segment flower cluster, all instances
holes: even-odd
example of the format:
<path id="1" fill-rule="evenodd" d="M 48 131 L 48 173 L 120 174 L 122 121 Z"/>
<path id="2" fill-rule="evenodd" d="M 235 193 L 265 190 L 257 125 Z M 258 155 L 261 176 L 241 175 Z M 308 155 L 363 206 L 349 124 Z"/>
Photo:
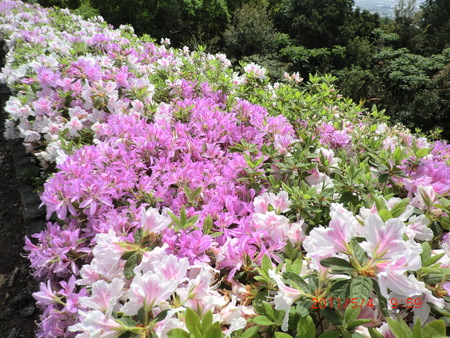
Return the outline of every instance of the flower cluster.
<path id="1" fill-rule="evenodd" d="M 298 73 L 285 75 L 286 83 L 271 84 L 264 68 L 252 63 L 243 68 L 243 74 L 235 73 L 225 55 L 171 48 L 167 38 L 158 45 L 135 36 L 129 25 L 113 30 L 100 17 L 86 21 L 66 10 L 48 9 L 11 0 L 0 1 L 0 35 L 9 51 L 0 79 L 14 91 L 5 108 L 9 115 L 5 136 L 20 139 L 39 160 L 48 177 L 40 197 L 48 218 L 47 228 L 25 244 L 35 277 L 42 282 L 34 296 L 42 310 L 39 337 L 195 336 L 251 336 L 259 332 L 273 336 L 298 336 L 329 331 L 344 335 L 389 336 L 397 333 L 403 321 L 446 335 L 443 319 L 450 311 L 450 236 L 450 146 L 444 142 L 431 142 L 399 126 L 388 127 L 382 114 L 374 110 L 370 113 L 339 95 L 328 76 L 312 78 L 304 84 Z M 325 299 L 328 306 L 314 307 L 314 302 Z M 348 298 L 355 307 L 341 304 Z"/>

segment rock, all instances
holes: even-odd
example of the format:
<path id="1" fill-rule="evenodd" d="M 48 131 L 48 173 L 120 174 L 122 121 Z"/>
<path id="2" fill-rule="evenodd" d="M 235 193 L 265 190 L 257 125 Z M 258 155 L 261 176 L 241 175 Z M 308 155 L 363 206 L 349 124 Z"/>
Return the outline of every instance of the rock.
<path id="1" fill-rule="evenodd" d="M 23 214 L 24 219 L 27 220 L 32 220 L 40 218 L 44 216 L 46 212 L 44 208 L 39 208 L 38 205 L 36 205 L 30 208 L 25 208 Z"/>
<path id="2" fill-rule="evenodd" d="M 9 338 L 14 338 L 18 337 L 20 332 L 20 328 L 13 328 L 10 332 L 8 336 L 6 337 Z"/>
<path id="3" fill-rule="evenodd" d="M 33 205 L 40 205 L 41 201 L 38 194 L 35 192 L 33 187 L 31 186 L 25 185 L 18 188 L 21 196 L 21 199 L 23 206 L 27 208 L 32 206 Z"/>
<path id="4" fill-rule="evenodd" d="M 5 321 L 9 319 L 13 313 L 13 310 L 9 308 L 8 308 L 4 309 L 4 310 L 0 312 L 0 320 Z"/>
<path id="5" fill-rule="evenodd" d="M 24 318 L 31 317 L 34 313 L 36 309 L 34 303 L 23 308 L 19 311 L 20 315 Z"/>
<path id="6" fill-rule="evenodd" d="M 19 293 L 12 298 L 10 302 L 10 308 L 15 309 L 19 309 L 23 307 L 27 306 L 31 303 L 29 302 L 34 302 L 34 299 L 30 293 L 26 290 Z"/>
<path id="7" fill-rule="evenodd" d="M 46 223 L 44 220 L 36 220 L 29 223 L 26 228 L 26 234 L 29 238 L 33 234 L 38 233 L 45 229 Z M 33 242 L 35 242 L 37 240 L 33 238 L 30 238 L 32 241 Z"/>

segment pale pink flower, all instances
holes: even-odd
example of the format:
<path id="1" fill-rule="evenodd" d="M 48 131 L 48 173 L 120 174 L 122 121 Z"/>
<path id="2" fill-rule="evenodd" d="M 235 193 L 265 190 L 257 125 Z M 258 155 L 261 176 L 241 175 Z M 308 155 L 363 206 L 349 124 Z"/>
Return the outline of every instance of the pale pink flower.
<path id="1" fill-rule="evenodd" d="M 103 233 L 95 235 L 96 246 L 94 246 L 93 253 L 94 257 L 90 265 L 86 265 L 81 268 L 80 273 L 82 278 L 77 281 L 77 284 L 82 285 L 89 285 L 96 281 L 97 277 L 111 282 L 115 277 L 119 277 L 123 276 L 123 269 L 125 261 L 120 258 L 126 250 L 119 245 L 121 241 L 116 235 L 112 228 L 107 234 Z"/>
<path id="2" fill-rule="evenodd" d="M 264 193 L 260 196 L 255 197 L 253 203 L 254 209 L 256 213 L 265 213 L 267 212 L 272 201 L 272 197 L 270 193 Z"/>
<path id="3" fill-rule="evenodd" d="M 413 302 L 417 302 L 416 299 L 420 299 L 421 303 L 420 306 L 413 306 L 414 320 L 420 319 L 423 324 L 428 320 L 431 307 L 430 307 L 429 303 L 433 304 L 438 308 L 443 308 L 445 304 L 444 299 L 433 296 L 431 291 L 427 288 L 424 282 L 417 280 L 415 276 L 411 274 L 407 278 L 404 274 L 401 280 L 401 286 L 396 290 L 392 290 L 393 292 L 389 295 L 389 299 L 393 299 L 414 298 Z M 401 279 L 397 278 L 398 282 Z M 387 303 L 390 305 L 390 302 Z"/>
<path id="4" fill-rule="evenodd" d="M 317 168 L 315 168 L 309 171 L 310 175 L 305 178 L 306 182 L 312 187 L 316 187 L 317 188 L 317 192 L 319 193 L 325 188 L 335 187 L 330 177 L 327 175 L 321 172 L 319 172 Z"/>
<path id="5" fill-rule="evenodd" d="M 161 260 L 163 261 L 158 261 L 154 262 L 153 266 L 155 273 L 159 273 L 161 275 L 167 280 L 174 280 L 180 283 L 185 282 L 186 278 L 187 271 L 189 267 L 189 260 L 185 257 L 181 259 L 173 255 L 168 255 Z"/>
<path id="6" fill-rule="evenodd" d="M 247 64 L 244 68 L 244 72 L 248 75 L 256 78 L 262 80 L 266 79 L 266 74 L 265 76 L 266 70 L 264 68 L 252 62 L 252 63 Z"/>
<path id="7" fill-rule="evenodd" d="M 82 306 L 88 307 L 95 310 L 99 310 L 106 314 L 107 316 L 111 316 L 113 310 L 119 310 L 116 308 L 118 300 L 122 297 L 124 292 L 123 288 L 126 282 L 118 278 L 114 278 L 111 283 L 107 283 L 106 281 L 102 280 L 93 283 L 92 286 L 91 297 L 81 297 L 79 301 Z"/>
<path id="8" fill-rule="evenodd" d="M 171 220 L 169 217 L 161 215 L 156 208 L 149 208 L 146 210 L 142 208 L 141 217 L 141 225 L 142 229 L 145 234 L 154 233 L 159 233 L 168 227 L 171 222 Z"/>
<path id="9" fill-rule="evenodd" d="M 434 203 L 437 199 L 435 191 L 433 187 L 434 186 L 428 185 L 426 186 L 420 185 L 417 188 L 417 192 L 415 197 L 412 201 L 412 204 L 418 208 L 423 210 L 430 209 L 433 205 Z"/>
<path id="10" fill-rule="evenodd" d="M 285 313 L 282 325 L 282 330 L 286 332 L 288 328 L 289 310 L 293 303 L 301 297 L 303 293 L 299 290 L 286 286 L 279 275 L 274 272 L 274 270 L 269 270 L 269 276 L 276 281 L 279 291 L 274 298 L 275 309 L 278 310 L 285 311 Z"/>
<path id="11" fill-rule="evenodd" d="M 306 230 L 308 226 L 305 222 L 301 219 L 299 222 L 295 222 L 290 224 L 287 233 L 287 238 L 290 242 L 294 244 L 303 242 L 306 237 Z"/>
<path id="12" fill-rule="evenodd" d="M 178 282 L 174 280 L 170 280 L 166 281 L 163 276 L 149 272 L 142 275 L 137 275 L 135 276 L 128 292 L 128 297 L 129 299 L 122 309 L 124 314 L 133 316 L 137 314 L 139 309 L 143 307 L 148 310 L 158 303 L 165 301 L 169 298 L 178 286 Z"/>
<path id="13" fill-rule="evenodd" d="M 266 231 L 271 239 L 275 241 L 285 241 L 286 233 L 289 228 L 289 219 L 282 215 L 278 215 L 273 211 L 269 211 L 264 214 L 260 213 L 256 213 L 252 215 L 252 220 L 256 226 L 256 230 Z"/>
<path id="14" fill-rule="evenodd" d="M 282 213 L 286 212 L 290 210 L 290 205 L 293 203 L 289 201 L 289 197 L 287 192 L 286 191 L 282 191 L 277 194 L 278 195 L 273 195 L 271 199 L 271 203 L 277 213 Z"/>
<path id="15" fill-rule="evenodd" d="M 163 260 L 167 255 L 166 251 L 169 247 L 167 243 L 165 243 L 161 246 L 156 247 L 150 251 L 144 251 L 141 263 L 133 270 L 137 274 L 143 274 L 149 272 L 154 272 L 154 264 Z"/>
<path id="16" fill-rule="evenodd" d="M 328 229 L 320 226 L 313 229 L 304 241 L 303 245 L 306 251 L 310 254 L 314 253 L 316 255 L 323 258 L 340 252 L 344 253 L 348 251 L 348 244 L 353 236 L 357 236 L 361 234 L 362 228 L 352 213 L 345 209 L 342 204 L 332 203 L 330 212 L 331 220 Z"/>
<path id="17" fill-rule="evenodd" d="M 72 117 L 66 124 L 66 128 L 68 129 L 69 133 L 72 137 L 79 136 L 78 130 L 79 132 L 82 128 L 83 130 L 83 125 L 79 119 L 78 117 Z"/>
<path id="18" fill-rule="evenodd" d="M 427 226 L 430 224 L 430 220 L 424 215 L 418 216 L 412 216 L 409 220 L 407 227 L 406 226 L 405 232 L 410 240 L 416 239 L 422 241 L 429 241 L 433 239 L 433 231 Z"/>
<path id="19" fill-rule="evenodd" d="M 372 257 L 376 259 L 393 257 L 398 254 L 403 254 L 407 248 L 406 242 L 402 239 L 406 228 L 404 223 L 398 219 L 389 219 L 385 224 L 379 215 L 374 214 L 370 214 L 364 223 L 364 228 L 366 240 L 365 242 L 361 243 L 361 247 Z"/>
<path id="20" fill-rule="evenodd" d="M 85 312 L 80 311 L 79 313 L 81 320 L 81 322 L 69 327 L 69 332 L 83 332 L 75 336 L 77 338 L 111 338 L 119 336 L 119 331 L 122 327 L 122 325 L 118 323 L 111 317 L 106 315 L 100 311 L 94 310 L 95 311 Z"/>

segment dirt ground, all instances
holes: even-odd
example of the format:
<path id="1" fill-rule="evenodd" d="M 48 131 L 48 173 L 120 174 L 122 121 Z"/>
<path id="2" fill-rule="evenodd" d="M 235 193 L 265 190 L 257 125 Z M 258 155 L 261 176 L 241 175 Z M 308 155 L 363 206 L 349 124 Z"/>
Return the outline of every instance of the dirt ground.
<path id="1" fill-rule="evenodd" d="M 27 259 L 23 257 L 25 253 L 23 249 L 26 226 L 23 217 L 23 211 L 12 157 L 9 151 L 6 141 L 3 137 L 5 113 L 0 111 L 0 242 L 0 337 L 10 338 L 21 337 L 35 337 L 36 323 L 38 319 L 38 312 L 31 294 L 36 291 L 37 286 L 30 273 Z M 4 102 L 4 95 L 0 101 L 1 106 Z"/>

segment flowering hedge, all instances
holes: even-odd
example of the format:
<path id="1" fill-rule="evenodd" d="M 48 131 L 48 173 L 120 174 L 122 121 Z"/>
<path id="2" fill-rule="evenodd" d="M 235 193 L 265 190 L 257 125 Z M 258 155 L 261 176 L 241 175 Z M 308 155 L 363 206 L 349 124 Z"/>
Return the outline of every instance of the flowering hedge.
<path id="1" fill-rule="evenodd" d="M 387 127 L 387 118 L 375 108 L 369 112 L 338 94 L 332 83 L 333 77 L 312 77 L 305 84 L 298 74 L 286 74 L 284 83 L 271 84 L 262 68 L 254 64 L 245 65 L 243 74 L 234 73 L 225 54 L 210 55 L 200 51 L 171 49 L 168 39 L 156 45 L 147 37 L 137 38 L 129 25 L 114 30 L 98 18 L 87 22 L 65 10 L 45 9 L 15 1 L 0 1 L 0 34 L 8 51 L 0 79 L 14 91 L 5 108 L 8 115 L 6 137 L 20 138 L 41 163 L 44 182 L 41 199 L 47 211 L 47 229 L 25 242 L 34 275 L 41 282 L 40 291 L 33 294 L 42 312 L 38 337 L 259 337 L 392 337 L 445 337 L 450 314 L 450 197 L 450 146 L 444 142 L 430 142 L 400 126 Z"/>

